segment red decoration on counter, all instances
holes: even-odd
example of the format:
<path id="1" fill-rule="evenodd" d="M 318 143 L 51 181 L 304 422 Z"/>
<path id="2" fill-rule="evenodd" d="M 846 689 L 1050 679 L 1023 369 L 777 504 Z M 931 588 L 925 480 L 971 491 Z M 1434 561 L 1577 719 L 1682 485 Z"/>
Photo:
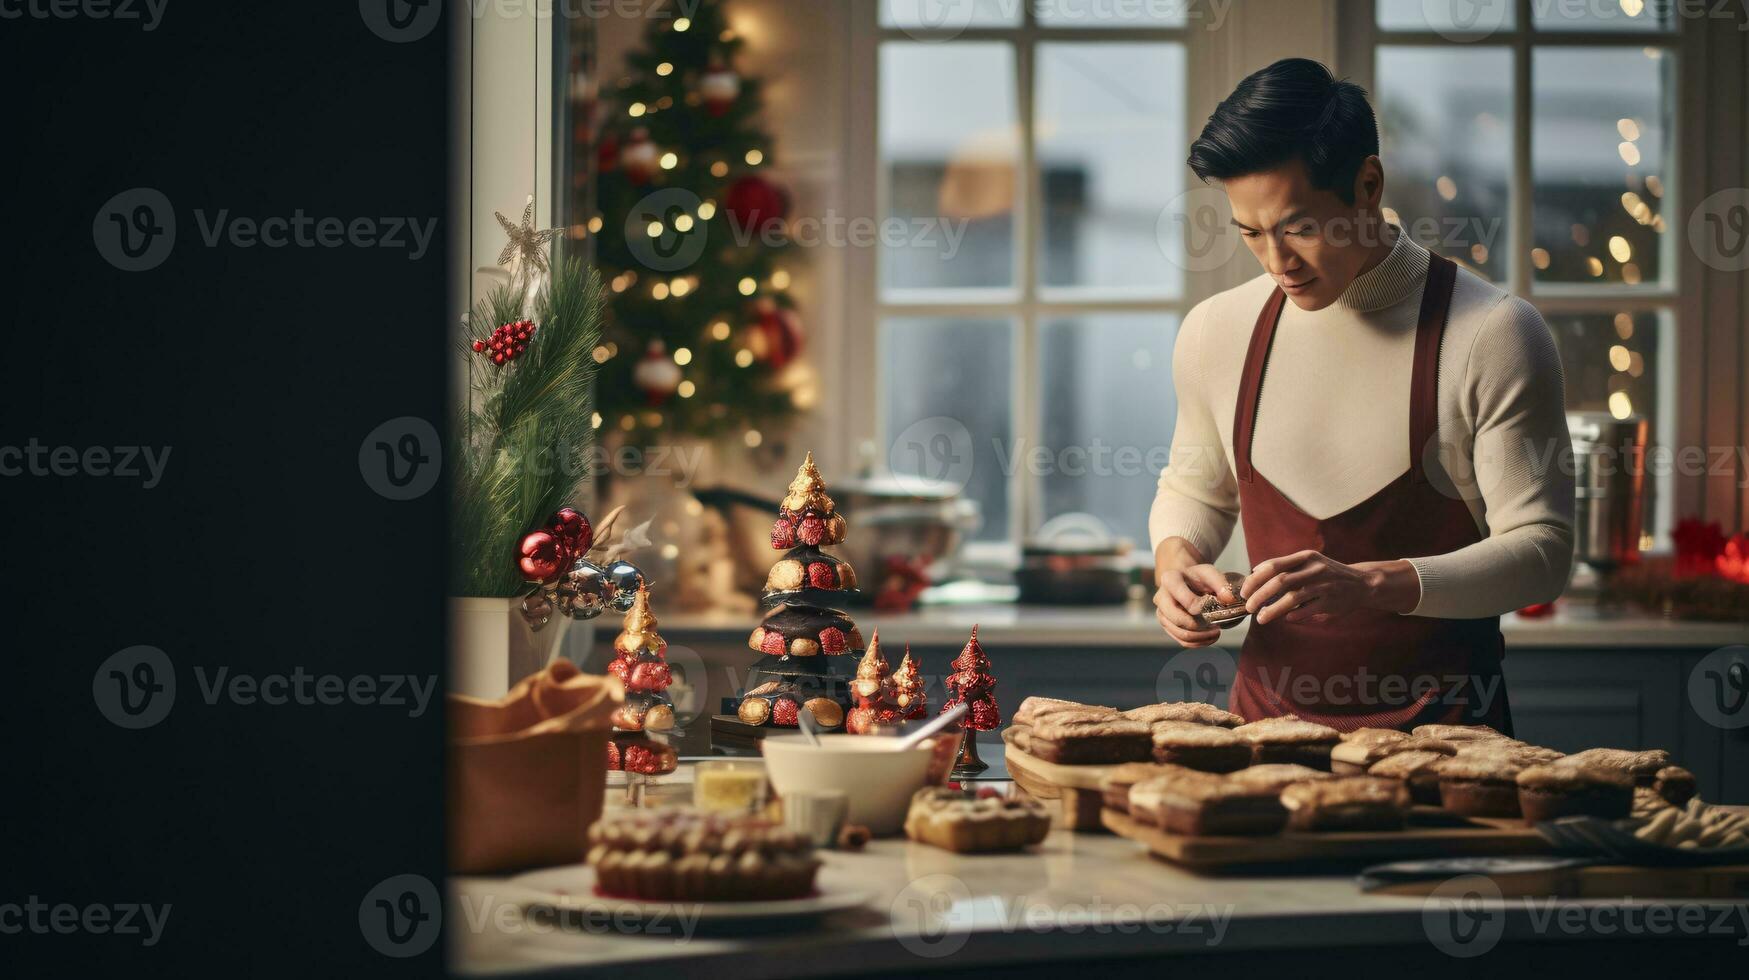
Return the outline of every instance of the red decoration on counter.
<path id="1" fill-rule="evenodd" d="M 1749 586 L 1749 533 L 1740 533 L 1730 538 L 1724 545 L 1721 554 L 1714 560 L 1717 574 L 1730 581 Z"/>
<path id="2" fill-rule="evenodd" d="M 962 703 L 970 705 L 964 728 L 976 731 L 991 731 L 1001 726 L 1001 720 L 998 705 L 992 692 L 995 682 L 990 670 L 991 665 L 977 638 L 977 626 L 974 624 L 969 641 L 952 663 L 954 670 L 945 680 L 950 696 L 943 706 L 943 711 Z"/>
<path id="3" fill-rule="evenodd" d="M 850 691 L 858 703 L 847 716 L 846 731 L 852 734 L 867 734 L 874 726 L 895 724 L 900 718 L 900 711 L 894 700 L 893 680 L 889 675 L 890 668 L 881 651 L 878 629 L 871 636 L 864 656 L 857 667 L 855 678 L 850 683 Z"/>
<path id="4" fill-rule="evenodd" d="M 1532 604 L 1517 610 L 1519 616 L 1525 618 L 1542 618 L 1552 615 L 1556 608 L 1556 602 L 1549 602 Z"/>
<path id="5" fill-rule="evenodd" d="M 924 562 L 899 556 L 889 556 L 884 559 L 873 603 L 876 609 L 883 611 L 898 612 L 907 611 L 914 607 L 919 597 L 931 585 Z"/>
<path id="6" fill-rule="evenodd" d="M 1674 572 L 1678 577 L 1715 575 L 1719 572 L 1718 560 L 1725 552 L 1726 538 L 1718 522 L 1704 523 L 1696 518 L 1684 518 L 1676 524 L 1671 534 L 1675 553 Z"/>

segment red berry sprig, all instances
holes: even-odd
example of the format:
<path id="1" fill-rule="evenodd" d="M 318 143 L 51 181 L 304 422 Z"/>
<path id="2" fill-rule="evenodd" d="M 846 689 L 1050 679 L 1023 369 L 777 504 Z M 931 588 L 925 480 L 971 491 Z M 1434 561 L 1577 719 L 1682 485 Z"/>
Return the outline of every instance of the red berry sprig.
<path id="1" fill-rule="evenodd" d="M 499 326 L 486 340 L 475 340 L 471 346 L 474 351 L 487 357 L 496 365 L 501 366 L 519 357 L 526 349 L 536 328 L 532 321 L 525 319 Z"/>

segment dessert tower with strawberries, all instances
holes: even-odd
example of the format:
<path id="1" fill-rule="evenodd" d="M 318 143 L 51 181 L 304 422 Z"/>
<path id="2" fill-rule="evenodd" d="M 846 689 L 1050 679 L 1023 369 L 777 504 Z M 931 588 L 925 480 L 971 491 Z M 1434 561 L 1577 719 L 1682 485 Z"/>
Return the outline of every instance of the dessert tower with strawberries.
<path id="1" fill-rule="evenodd" d="M 625 701 L 612 714 L 613 733 L 608 746 L 608 769 L 649 774 L 672 772 L 677 766 L 676 752 L 662 737 L 674 729 L 676 721 L 673 704 L 666 692 L 672 681 L 671 669 L 665 658 L 666 643 L 657 631 L 658 622 L 650 610 L 648 588 L 640 587 L 624 619 L 622 631 L 614 641 L 614 657 L 607 667 L 610 675 L 620 680 L 625 689 Z"/>
<path id="2" fill-rule="evenodd" d="M 862 652 L 864 642 L 856 624 L 841 608 L 857 591 L 857 577 L 849 564 L 821 549 L 844 541 L 847 528 L 809 452 L 789 487 L 769 536 L 774 549 L 785 552 L 769 571 L 762 602 L 772 609 L 750 635 L 748 646 L 764 656 L 754 665 L 736 714 L 747 725 L 794 727 L 799 711 L 807 711 L 825 728 L 841 727 L 850 704 L 851 659 Z"/>

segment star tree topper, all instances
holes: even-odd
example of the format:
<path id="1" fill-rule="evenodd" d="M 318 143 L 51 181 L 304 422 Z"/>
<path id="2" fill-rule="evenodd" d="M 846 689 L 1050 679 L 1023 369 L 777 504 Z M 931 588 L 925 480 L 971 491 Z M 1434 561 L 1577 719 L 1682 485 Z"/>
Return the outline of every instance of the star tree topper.
<path id="1" fill-rule="evenodd" d="M 509 239 L 497 258 L 499 266 L 509 266 L 512 284 L 530 285 L 540 280 L 535 276 L 544 277 L 549 271 L 547 248 L 556 236 L 557 229 L 536 229 L 533 222 L 535 199 L 529 194 L 519 225 L 513 224 L 500 212 L 493 213 Z"/>

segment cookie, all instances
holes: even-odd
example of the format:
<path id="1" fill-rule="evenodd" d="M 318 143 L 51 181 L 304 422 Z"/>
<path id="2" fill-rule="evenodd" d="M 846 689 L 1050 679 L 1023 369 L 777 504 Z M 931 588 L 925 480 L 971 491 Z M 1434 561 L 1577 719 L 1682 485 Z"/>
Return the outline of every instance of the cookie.
<path id="1" fill-rule="evenodd" d="M 1520 810 L 1525 820 L 1532 823 L 1579 815 L 1618 819 L 1628 816 L 1632 809 L 1635 785 L 1632 777 L 1622 770 L 1556 764 L 1528 767 L 1516 775 Z"/>
<path id="2" fill-rule="evenodd" d="M 921 790 L 913 796 L 904 825 L 906 836 L 910 839 L 958 853 L 974 853 L 1016 850 L 1042 842 L 1050 830 L 1050 817 L 1044 806 L 1034 801 L 991 795 L 966 796 L 962 792 L 941 787 L 931 787 Z"/>
<path id="3" fill-rule="evenodd" d="M 1062 764 L 1106 764 L 1149 760 L 1153 756 L 1150 726 L 1115 715 L 1057 713 L 1044 716 L 1030 727 L 1030 753 L 1043 761 Z"/>
<path id="4" fill-rule="evenodd" d="M 1242 769 L 1251 764 L 1252 744 L 1229 729 L 1185 721 L 1163 721 L 1150 726 L 1154 762 L 1207 772 L 1224 773 Z"/>
<path id="5" fill-rule="evenodd" d="M 1238 727 L 1235 732 L 1249 741 L 1253 747 L 1253 764 L 1288 763 L 1304 765 L 1314 769 L 1329 770 L 1331 763 L 1330 752 L 1340 740 L 1340 733 L 1335 729 L 1289 715 L 1258 720 Z"/>
<path id="6" fill-rule="evenodd" d="M 1130 788 L 1129 805 L 1132 817 L 1172 833 L 1186 835 L 1262 835 L 1278 833 L 1288 818 L 1276 790 L 1248 785 L 1220 775 L 1185 770 L 1140 781 Z"/>
<path id="7" fill-rule="evenodd" d="M 1637 751 L 1608 748 L 1593 748 L 1558 759 L 1557 764 L 1567 766 L 1613 769 L 1627 773 L 1637 784 L 1650 786 L 1656 782 L 1659 771 L 1671 765 L 1669 754 L 1661 749 Z"/>
<path id="8" fill-rule="evenodd" d="M 1240 716 L 1206 703 L 1185 701 L 1147 705 L 1120 712 L 1124 717 L 1150 724 L 1161 722 L 1186 722 L 1232 729 L 1244 724 L 1244 719 Z"/>
<path id="9" fill-rule="evenodd" d="M 1288 828 L 1298 831 L 1374 831 L 1402 829 L 1411 797 L 1405 786 L 1396 780 L 1366 776 L 1353 776 L 1295 783 L 1281 790 L 1280 799 L 1288 814 Z"/>

